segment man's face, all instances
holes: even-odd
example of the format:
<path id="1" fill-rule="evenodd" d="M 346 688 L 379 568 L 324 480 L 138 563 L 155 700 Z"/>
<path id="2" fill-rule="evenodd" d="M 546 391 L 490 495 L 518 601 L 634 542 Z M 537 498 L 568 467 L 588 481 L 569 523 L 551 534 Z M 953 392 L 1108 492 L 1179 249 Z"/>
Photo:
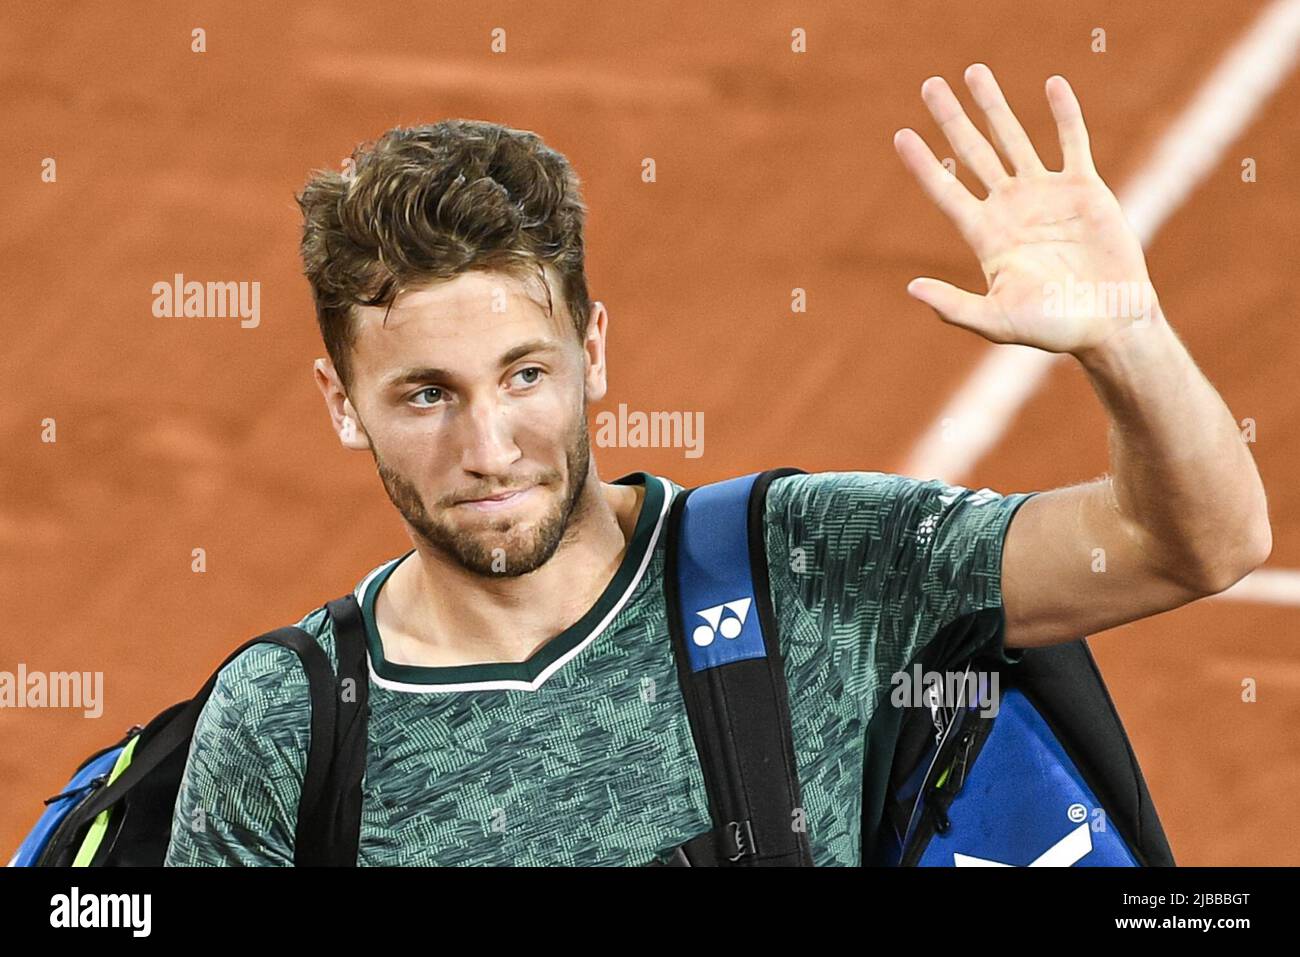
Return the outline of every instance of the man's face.
<path id="1" fill-rule="evenodd" d="M 351 395 L 346 403 L 339 388 L 336 400 L 343 414 L 356 413 L 357 447 L 369 446 L 390 500 L 423 542 L 477 575 L 512 578 L 535 570 L 554 554 L 575 514 L 585 507 L 590 460 L 586 412 L 588 398 L 598 400 L 604 392 L 604 306 L 585 342 L 579 342 L 559 297 L 554 294 L 555 316 L 547 316 L 539 279 L 530 285 L 498 272 L 472 272 L 400 295 L 384 322 L 384 307 L 358 307 Z"/>

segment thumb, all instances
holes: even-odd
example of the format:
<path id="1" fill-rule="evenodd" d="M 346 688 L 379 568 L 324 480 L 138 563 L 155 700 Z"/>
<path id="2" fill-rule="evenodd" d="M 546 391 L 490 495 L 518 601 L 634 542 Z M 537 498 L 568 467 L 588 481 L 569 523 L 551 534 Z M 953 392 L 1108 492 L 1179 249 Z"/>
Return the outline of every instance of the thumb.
<path id="1" fill-rule="evenodd" d="M 933 308 L 944 321 L 986 335 L 986 297 L 969 292 L 937 279 L 922 277 L 911 280 L 907 287 L 908 294 Z"/>

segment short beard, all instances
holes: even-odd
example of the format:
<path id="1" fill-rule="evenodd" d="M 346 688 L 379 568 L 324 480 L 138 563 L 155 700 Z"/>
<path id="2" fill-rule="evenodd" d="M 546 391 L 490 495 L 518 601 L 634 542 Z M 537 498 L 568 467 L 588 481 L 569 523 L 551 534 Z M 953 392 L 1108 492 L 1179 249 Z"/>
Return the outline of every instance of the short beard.
<path id="1" fill-rule="evenodd" d="M 511 535 L 513 519 L 501 518 L 473 532 L 459 530 L 434 519 L 425 508 L 419 490 L 403 476 L 386 465 L 372 449 L 378 471 L 390 500 L 421 541 L 429 548 L 449 556 L 467 571 L 483 577 L 510 578 L 528 574 L 549 561 L 564 539 L 575 515 L 581 515 L 590 461 L 590 448 L 587 430 L 586 401 L 584 396 L 582 410 L 566 450 L 567 496 L 541 519 L 531 534 L 521 530 Z M 535 479 L 536 484 L 553 484 L 562 477 L 554 472 Z"/>

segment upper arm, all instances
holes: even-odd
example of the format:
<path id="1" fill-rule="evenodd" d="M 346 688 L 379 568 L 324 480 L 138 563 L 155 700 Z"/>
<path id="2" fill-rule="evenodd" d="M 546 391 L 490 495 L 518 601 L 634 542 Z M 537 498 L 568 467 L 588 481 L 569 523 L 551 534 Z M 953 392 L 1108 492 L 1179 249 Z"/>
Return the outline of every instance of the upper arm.
<path id="1" fill-rule="evenodd" d="M 173 815 L 171 837 L 165 861 L 166 866 L 292 866 L 295 833 L 310 728 L 310 702 L 302 669 L 294 651 L 263 643 L 247 650 L 223 669 L 197 721 Z"/>
<path id="2" fill-rule="evenodd" d="M 962 646 L 936 649 L 936 663 L 963 658 L 978 650 L 1001 654 L 1004 661 L 1016 661 L 1019 655 L 1005 655 L 1001 646 L 1001 580 L 1003 540 L 1013 514 L 1037 492 L 1002 495 L 987 488 L 976 491 L 935 480 L 924 481 L 885 472 L 817 472 L 777 479 L 769 491 L 769 519 L 779 525 L 790 553 L 788 577 L 831 647 L 831 656 L 856 678 L 857 687 L 880 689 L 943 632 Z M 946 626 L 970 615 L 980 628 L 944 630 Z"/>
<path id="3" fill-rule="evenodd" d="M 1140 530 L 1125 520 L 1116 507 L 1108 479 L 1042 492 L 1024 505 L 1008 530 L 1004 551 L 1003 582 L 1008 647 L 1032 647 L 1061 643 L 1182 605 L 1205 594 L 1184 584 L 1163 568 L 1162 557 L 1150 546 Z"/>

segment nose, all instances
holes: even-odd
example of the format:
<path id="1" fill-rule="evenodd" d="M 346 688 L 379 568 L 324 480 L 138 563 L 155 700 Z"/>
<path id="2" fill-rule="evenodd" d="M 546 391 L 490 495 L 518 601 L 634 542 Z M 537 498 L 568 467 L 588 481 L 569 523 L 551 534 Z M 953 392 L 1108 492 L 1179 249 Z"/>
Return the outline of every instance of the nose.
<path id="1" fill-rule="evenodd" d="M 468 472 L 486 476 L 507 474 L 511 465 L 521 457 L 521 452 L 513 441 L 509 407 L 500 402 L 484 398 L 467 403 L 461 422 L 463 429 L 459 438 L 461 442 L 461 466 Z"/>

